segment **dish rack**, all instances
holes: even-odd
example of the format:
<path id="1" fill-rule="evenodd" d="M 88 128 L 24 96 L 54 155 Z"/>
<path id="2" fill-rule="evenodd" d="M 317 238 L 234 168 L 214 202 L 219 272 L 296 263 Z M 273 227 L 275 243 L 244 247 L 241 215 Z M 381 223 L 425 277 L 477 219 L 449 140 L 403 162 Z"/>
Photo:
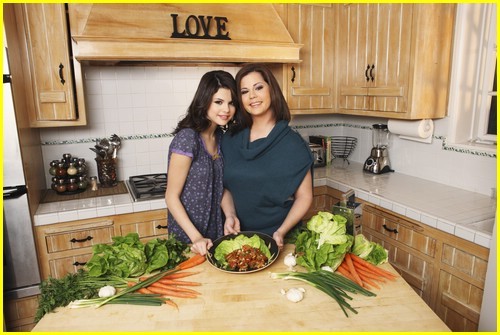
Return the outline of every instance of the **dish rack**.
<path id="1" fill-rule="evenodd" d="M 353 137 L 345 136 L 330 136 L 331 144 L 331 149 L 332 159 L 341 158 L 349 164 L 348 157 L 352 152 L 356 146 L 357 142 L 357 138 Z"/>

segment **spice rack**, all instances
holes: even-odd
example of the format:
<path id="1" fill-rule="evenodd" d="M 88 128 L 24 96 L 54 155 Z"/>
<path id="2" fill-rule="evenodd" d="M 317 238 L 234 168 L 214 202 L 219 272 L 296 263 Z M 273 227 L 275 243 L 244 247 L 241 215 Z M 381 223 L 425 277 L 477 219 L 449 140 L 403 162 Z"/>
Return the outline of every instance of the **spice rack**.
<path id="1" fill-rule="evenodd" d="M 61 160 L 53 160 L 50 164 L 49 173 L 52 177 L 51 188 L 59 194 L 66 195 L 76 194 L 85 191 L 88 185 L 87 170 L 85 159 L 71 156 L 73 155 L 68 153 L 63 155 Z"/>

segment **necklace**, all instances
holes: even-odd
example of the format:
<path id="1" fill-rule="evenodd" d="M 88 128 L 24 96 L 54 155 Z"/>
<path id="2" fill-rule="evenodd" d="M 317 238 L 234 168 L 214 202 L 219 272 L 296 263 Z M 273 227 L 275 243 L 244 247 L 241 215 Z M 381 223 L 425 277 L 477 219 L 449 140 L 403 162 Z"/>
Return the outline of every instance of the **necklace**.
<path id="1" fill-rule="evenodd" d="M 218 153 L 217 153 L 216 153 L 212 155 L 212 160 L 216 160 L 221 157 L 220 156 Z"/>

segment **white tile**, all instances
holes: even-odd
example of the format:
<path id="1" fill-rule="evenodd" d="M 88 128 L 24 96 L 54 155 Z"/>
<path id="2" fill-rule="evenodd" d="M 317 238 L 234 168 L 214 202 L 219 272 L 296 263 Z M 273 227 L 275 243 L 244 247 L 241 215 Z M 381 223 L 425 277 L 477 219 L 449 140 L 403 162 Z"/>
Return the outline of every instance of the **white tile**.
<path id="1" fill-rule="evenodd" d="M 133 213 L 133 208 L 132 204 L 121 204 L 119 205 L 115 205 L 115 211 L 117 215 L 122 214 Z"/>
<path id="2" fill-rule="evenodd" d="M 60 203 L 60 207 L 59 211 L 67 211 L 76 210 L 78 209 L 79 201 L 80 200 L 71 200 L 67 201 L 61 201 Z"/>
<path id="3" fill-rule="evenodd" d="M 478 232 L 476 232 L 474 242 L 475 243 L 487 248 L 490 248 L 491 246 L 491 236 L 486 236 L 488 235 Z"/>
<path id="4" fill-rule="evenodd" d="M 429 226 L 436 228 L 437 226 L 437 221 L 438 221 L 436 217 L 431 216 L 423 214 L 421 216 L 421 222 Z"/>
<path id="5" fill-rule="evenodd" d="M 443 220 L 438 220 L 437 224 L 437 228 L 443 231 L 454 235 L 455 231 L 455 225 L 449 222 L 441 221 Z"/>
<path id="6" fill-rule="evenodd" d="M 421 221 L 421 213 L 412 209 L 407 208 L 406 212 L 406 216 L 412 219 L 417 221 Z"/>
<path id="7" fill-rule="evenodd" d="M 77 220 L 79 219 L 78 211 L 76 210 L 67 210 L 69 211 L 65 211 L 59 212 L 58 218 L 59 217 L 59 222 L 65 222 Z"/>
<path id="8" fill-rule="evenodd" d="M 368 193 L 364 191 L 357 191 L 356 193 L 356 197 L 365 201 L 368 201 L 369 199 L 369 193 Z"/>
<path id="9" fill-rule="evenodd" d="M 458 225 L 455 228 L 455 236 L 462 238 L 471 242 L 474 242 L 475 236 L 475 232 L 462 226 Z"/>
<path id="10" fill-rule="evenodd" d="M 96 208 L 97 212 L 97 216 L 99 217 L 115 215 L 116 213 L 115 206 L 104 206 L 102 207 L 98 207 Z"/>
<path id="11" fill-rule="evenodd" d="M 394 203 L 393 206 L 393 211 L 398 214 L 406 216 L 406 212 L 407 208 L 398 204 Z"/>
<path id="12" fill-rule="evenodd" d="M 133 205 L 133 211 L 136 212 L 146 211 L 151 210 L 151 205 L 150 207 L 149 201 L 141 201 L 137 202 L 134 202 Z"/>
<path id="13" fill-rule="evenodd" d="M 84 209 L 78 210 L 78 219 L 88 219 L 97 217 L 97 209 L 95 208 L 87 208 L 89 209 Z"/>
<path id="14" fill-rule="evenodd" d="M 368 201 L 376 205 L 380 205 L 381 198 L 377 196 L 371 195 L 370 194 Z"/>
<path id="15" fill-rule="evenodd" d="M 34 217 L 34 224 L 35 226 L 39 226 L 56 223 L 59 222 L 59 218 L 58 213 L 52 213 L 48 214 L 36 215 Z"/>
<path id="16" fill-rule="evenodd" d="M 54 213 L 59 211 L 59 202 L 52 202 L 50 203 L 46 203 L 40 204 L 36 212 L 37 214 L 41 214 Z"/>
<path id="17" fill-rule="evenodd" d="M 162 209 L 166 209 L 166 203 L 164 199 L 157 199 L 159 200 L 155 200 L 149 201 L 151 210 Z"/>
<path id="18" fill-rule="evenodd" d="M 380 206 L 384 208 L 392 211 L 393 207 L 393 203 L 390 201 L 383 199 L 381 199 L 380 202 Z"/>

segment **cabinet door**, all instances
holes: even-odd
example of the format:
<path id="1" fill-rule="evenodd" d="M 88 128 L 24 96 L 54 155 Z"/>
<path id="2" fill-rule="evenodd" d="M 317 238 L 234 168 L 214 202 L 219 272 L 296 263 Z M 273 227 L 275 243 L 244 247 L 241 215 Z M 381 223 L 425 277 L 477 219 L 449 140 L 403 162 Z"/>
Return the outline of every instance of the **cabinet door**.
<path id="1" fill-rule="evenodd" d="M 79 82 L 75 91 L 73 66 L 75 71 L 81 71 L 80 65 L 76 60 L 73 64 L 70 55 L 70 39 L 68 33 L 65 4 L 43 4 L 22 4 L 22 11 L 29 64 L 31 75 L 32 89 L 34 101 L 34 109 L 28 111 L 31 125 L 37 127 L 72 125 L 84 125 L 86 121 L 84 116 L 83 85 Z M 80 113 L 78 113 L 75 92 L 78 96 Z M 79 72 L 76 77 L 81 79 Z"/>
<path id="2" fill-rule="evenodd" d="M 476 246 L 477 252 L 472 248 L 461 245 L 455 239 L 443 244 L 443 250 L 441 256 L 441 268 L 439 276 L 439 285 L 437 301 L 436 312 L 446 323 L 450 327 L 452 331 L 477 331 L 479 320 L 486 276 L 487 262 L 487 257 L 488 253 L 482 247 Z"/>
<path id="3" fill-rule="evenodd" d="M 378 243 L 388 250 L 389 258 L 389 262 L 400 272 L 402 276 L 429 305 L 432 299 L 432 290 L 434 274 L 434 261 L 436 250 L 436 239 L 426 234 L 423 227 L 375 209 L 370 206 L 365 205 L 363 208 L 362 223 L 362 234 L 370 240 Z"/>
<path id="4" fill-rule="evenodd" d="M 288 29 L 294 41 L 304 45 L 300 50 L 301 63 L 287 66 L 287 101 L 292 114 L 323 113 L 333 113 L 335 93 L 333 88 L 334 80 L 334 33 L 335 28 L 334 15 L 337 5 L 330 4 L 326 5 L 302 5 L 289 4 L 288 9 Z"/>
<path id="5" fill-rule="evenodd" d="M 165 238 L 168 232 L 167 227 L 167 218 L 159 218 L 157 219 L 149 220 L 138 222 L 129 223 L 120 225 L 120 233 L 122 237 L 130 233 L 137 233 L 142 240 L 148 240 L 154 238 L 161 237 Z"/>
<path id="6" fill-rule="evenodd" d="M 405 95 L 408 90 L 408 81 L 410 57 L 412 5 L 394 4 L 353 4 L 340 6 L 338 43 L 339 57 L 339 111 L 405 112 Z"/>

